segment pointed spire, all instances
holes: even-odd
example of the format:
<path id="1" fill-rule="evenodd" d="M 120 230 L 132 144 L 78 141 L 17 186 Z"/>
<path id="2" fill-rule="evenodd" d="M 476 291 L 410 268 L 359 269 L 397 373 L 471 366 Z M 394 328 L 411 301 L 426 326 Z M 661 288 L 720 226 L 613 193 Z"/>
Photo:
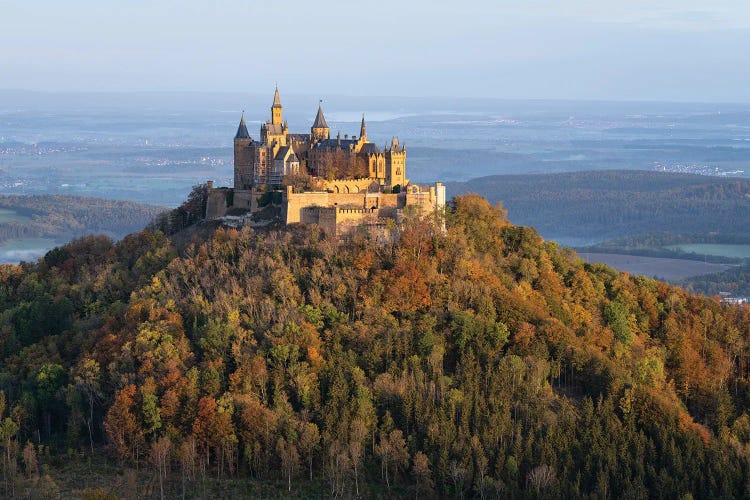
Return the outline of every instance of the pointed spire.
<path id="1" fill-rule="evenodd" d="M 319 106 L 315 120 L 311 128 L 329 128 L 324 117 L 322 109 L 322 100 L 319 101 Z"/>
<path id="2" fill-rule="evenodd" d="M 275 92 L 274 96 L 273 107 L 282 107 L 280 100 L 278 88 L 278 84 L 276 84 Z"/>
<path id="3" fill-rule="evenodd" d="M 365 121 L 364 114 L 363 112 L 362 117 L 360 132 L 360 138 L 362 139 L 366 139 L 366 126 Z"/>
<path id="4" fill-rule="evenodd" d="M 235 134 L 235 139 L 248 139 L 250 138 L 244 117 L 244 110 L 243 110 L 239 126 L 238 127 L 236 135 Z"/>

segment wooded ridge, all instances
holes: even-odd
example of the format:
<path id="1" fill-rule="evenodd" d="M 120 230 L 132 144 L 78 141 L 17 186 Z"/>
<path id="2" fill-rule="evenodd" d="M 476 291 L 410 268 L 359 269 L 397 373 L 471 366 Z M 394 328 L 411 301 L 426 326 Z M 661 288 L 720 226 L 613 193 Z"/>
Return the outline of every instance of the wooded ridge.
<path id="1" fill-rule="evenodd" d="M 177 497 L 198 490 L 204 496 L 248 495 L 258 485 L 272 485 L 274 493 L 314 496 L 629 497 L 747 497 L 750 444 L 750 308 L 728 307 L 663 283 L 584 263 L 572 251 L 542 240 L 534 229 L 509 224 L 502 209 L 473 194 L 454 199 L 446 216 L 447 233 L 430 220 L 408 219 L 391 243 L 377 242 L 363 234 L 344 244 L 324 237 L 314 226 L 265 231 L 219 229 L 179 253 L 163 232 L 138 232 L 115 244 L 105 237 L 86 237 L 49 252 L 38 264 L 0 266 L 0 441 L 4 496 L 63 492 L 67 494 L 122 494 L 128 488 L 144 495 Z M 87 481 L 61 472 L 63 462 L 95 469 L 107 455 L 119 465 Z M 117 472 L 135 476 L 129 484 Z"/>
<path id="2" fill-rule="evenodd" d="M 451 196 L 473 192 L 484 196 L 494 203 L 501 200 L 515 223 L 536 227 L 545 238 L 552 239 L 574 238 L 584 240 L 581 244 L 591 244 L 611 239 L 650 233 L 739 235 L 746 238 L 750 231 L 750 178 L 732 178 L 633 170 L 602 170 L 553 174 L 507 175 L 488 176 L 461 183 L 447 183 L 447 189 Z"/>
<path id="3" fill-rule="evenodd" d="M 0 221 L 0 241 L 33 237 L 47 237 L 65 241 L 85 234 L 102 233 L 118 238 L 140 230 L 166 208 L 125 201 L 88 197 L 61 195 L 0 195 L 0 209 L 7 209 L 21 216 L 23 220 Z"/>

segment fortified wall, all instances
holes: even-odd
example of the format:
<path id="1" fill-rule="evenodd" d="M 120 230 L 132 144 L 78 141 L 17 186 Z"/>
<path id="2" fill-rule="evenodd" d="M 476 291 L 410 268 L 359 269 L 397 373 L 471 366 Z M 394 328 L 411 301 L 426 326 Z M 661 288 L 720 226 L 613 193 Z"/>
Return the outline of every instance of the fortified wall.
<path id="1" fill-rule="evenodd" d="M 318 224 L 327 233 L 338 236 L 352 232 L 359 225 L 384 225 L 389 220 L 399 223 L 406 208 L 411 207 L 420 215 L 428 215 L 445 207 L 446 195 L 445 186 L 440 182 L 428 188 L 414 185 L 409 185 L 405 191 L 397 193 L 366 192 L 344 194 L 329 192 L 295 192 L 291 186 L 287 186 L 283 197 L 282 210 L 287 224 L 298 223 Z"/>

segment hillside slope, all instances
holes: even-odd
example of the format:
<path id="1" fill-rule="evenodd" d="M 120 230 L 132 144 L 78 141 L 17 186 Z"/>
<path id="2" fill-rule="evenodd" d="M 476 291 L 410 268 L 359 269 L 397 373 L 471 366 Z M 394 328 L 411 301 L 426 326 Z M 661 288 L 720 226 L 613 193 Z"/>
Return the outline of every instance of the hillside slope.
<path id="1" fill-rule="evenodd" d="M 628 170 L 612 170 L 549 174 L 488 176 L 461 183 L 448 183 L 448 191 L 451 196 L 474 192 L 486 197 L 493 203 L 501 200 L 515 223 L 536 227 L 544 237 L 575 246 L 590 244 L 614 238 L 650 233 L 668 232 L 678 234 L 703 234 L 715 232 L 726 235 L 750 235 L 750 179 L 714 177 L 686 174 Z"/>
<path id="2" fill-rule="evenodd" d="M 116 473 L 135 466 L 152 481 L 140 494 L 179 496 L 183 488 L 203 488 L 204 495 L 247 495 L 255 485 L 276 484 L 277 491 L 306 496 L 547 496 L 551 497 L 748 496 L 750 309 L 721 306 L 666 284 L 583 263 L 574 253 L 542 240 L 533 229 L 511 225 L 501 211 L 475 195 L 455 199 L 444 235 L 428 221 L 408 220 L 397 243 L 383 246 L 362 236 L 345 245 L 326 239 L 314 226 L 262 233 L 220 229 L 179 256 L 161 233 L 139 232 L 116 244 L 93 236 L 56 249 L 37 265 L 0 266 L 0 386 L 6 395 L 1 405 L 6 495 L 52 487 L 71 495 L 83 488 L 80 476 L 59 473 L 60 456 L 112 454 L 120 465 L 87 484 L 123 494 L 128 488 Z M 37 463 L 47 464 L 50 474 L 37 480 Z M 38 440 L 45 446 L 40 452 L 25 443 Z"/>
<path id="3" fill-rule="evenodd" d="M 159 213 L 166 208 L 126 201 L 67 195 L 30 195 L 26 196 L 0 195 L 0 210 L 14 215 L 5 220 L 0 213 L 0 241 L 13 238 L 46 237 L 65 240 L 93 233 L 106 233 L 113 237 L 119 238 L 142 229 Z"/>

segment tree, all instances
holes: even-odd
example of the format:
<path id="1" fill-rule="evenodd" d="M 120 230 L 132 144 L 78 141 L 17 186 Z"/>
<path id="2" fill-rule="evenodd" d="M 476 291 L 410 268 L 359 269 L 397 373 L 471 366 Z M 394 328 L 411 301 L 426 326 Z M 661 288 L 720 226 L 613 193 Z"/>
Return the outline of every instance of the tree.
<path id="1" fill-rule="evenodd" d="M 299 467 L 299 457 L 298 448 L 296 444 L 282 436 L 277 440 L 277 452 L 281 460 L 282 467 L 288 482 L 288 492 L 291 492 L 291 480 L 293 475 L 295 474 Z"/>
<path id="2" fill-rule="evenodd" d="M 615 300 L 605 304 L 603 312 L 604 317 L 614 334 L 615 339 L 627 347 L 633 342 L 633 336 L 630 325 L 630 313 L 627 308 L 622 302 Z"/>
<path id="3" fill-rule="evenodd" d="M 161 413 L 158 403 L 158 398 L 155 393 L 155 387 L 152 379 L 148 378 L 141 389 L 141 397 L 142 401 L 141 405 L 142 423 L 142 427 L 143 431 L 146 436 L 153 436 L 162 428 Z"/>
<path id="4" fill-rule="evenodd" d="M 359 476 L 358 469 L 362 461 L 364 450 L 364 442 L 367 438 L 368 434 L 368 430 L 366 422 L 360 418 L 354 418 L 351 423 L 348 445 L 349 462 L 353 467 L 355 483 L 355 491 L 357 496 L 359 496 Z"/>
<path id="5" fill-rule="evenodd" d="M 159 479 L 160 494 L 160 498 L 164 500 L 164 492 L 163 481 L 166 479 L 168 470 L 170 453 L 172 444 L 168 436 L 163 436 L 152 443 L 150 453 L 151 462 L 156 467 Z"/>
<path id="6" fill-rule="evenodd" d="M 197 443 L 198 451 L 202 455 L 204 468 L 210 465 L 211 450 L 214 449 L 214 454 L 217 459 L 217 476 L 221 477 L 226 461 L 225 446 L 235 439 L 233 427 L 230 414 L 219 407 L 215 399 L 211 397 L 205 396 L 198 401 L 198 411 L 192 426 L 192 431 Z"/>
<path id="7" fill-rule="evenodd" d="M 434 493 L 434 488 L 428 458 L 422 451 L 417 451 L 414 456 L 412 463 L 412 473 L 416 481 L 415 494 L 415 498 L 431 497 Z"/>
<path id="8" fill-rule="evenodd" d="M 182 498 L 184 499 L 186 495 L 186 481 L 195 479 L 196 456 L 197 457 L 196 443 L 194 437 L 191 435 L 185 438 L 180 444 L 178 452 L 178 458 L 180 466 L 181 476 Z"/>
<path id="9" fill-rule="evenodd" d="M 539 465 L 531 470 L 528 475 L 528 481 L 531 487 L 535 489 L 539 493 L 546 493 L 556 482 L 556 474 L 553 467 L 546 465 Z"/>
<path id="10" fill-rule="evenodd" d="M 375 449 L 376 454 L 381 458 L 382 465 L 381 470 L 389 490 L 390 488 L 389 470 L 392 466 L 398 471 L 408 466 L 409 457 L 402 431 L 398 429 L 394 429 L 388 434 L 381 432 L 379 442 Z"/>
<path id="11" fill-rule="evenodd" d="M 46 434 L 49 440 L 52 430 L 51 417 L 54 407 L 54 403 L 65 383 L 65 370 L 62 365 L 55 363 L 46 363 L 38 370 L 36 378 L 37 396 L 37 400 L 43 411 Z"/>
<path id="12" fill-rule="evenodd" d="M 26 475 L 29 479 L 38 475 L 38 462 L 35 447 L 31 441 L 27 441 L 27 443 L 23 450 L 22 454 Z"/>
<path id="13" fill-rule="evenodd" d="M 306 457 L 309 468 L 309 476 L 311 482 L 313 478 L 313 459 L 320 441 L 320 436 L 317 425 L 311 422 L 304 422 L 299 425 L 301 426 L 299 447 L 302 454 Z"/>
<path id="14" fill-rule="evenodd" d="M 131 460 L 137 463 L 143 443 L 143 433 L 134 414 L 136 389 L 134 385 L 129 384 L 117 393 L 115 400 L 107 413 L 104 425 L 108 437 L 121 461 Z"/>
<path id="15" fill-rule="evenodd" d="M 100 368 L 98 362 L 89 358 L 85 358 L 74 373 L 73 378 L 74 384 L 76 388 L 84 397 L 88 407 L 88 414 L 86 420 L 90 444 L 90 451 L 93 456 L 93 442 L 94 410 L 95 405 L 101 396 L 100 381 Z"/>
<path id="16" fill-rule="evenodd" d="M 17 467 L 17 458 L 18 444 L 14 439 L 19 429 L 18 425 L 11 417 L 6 417 L 0 425 L 0 442 L 4 448 L 3 461 L 3 470 L 5 493 L 10 497 L 15 496 L 15 487 Z M 4 394 L 2 400 L 4 404 Z M 1 418 L 3 413 L 0 413 Z"/>

